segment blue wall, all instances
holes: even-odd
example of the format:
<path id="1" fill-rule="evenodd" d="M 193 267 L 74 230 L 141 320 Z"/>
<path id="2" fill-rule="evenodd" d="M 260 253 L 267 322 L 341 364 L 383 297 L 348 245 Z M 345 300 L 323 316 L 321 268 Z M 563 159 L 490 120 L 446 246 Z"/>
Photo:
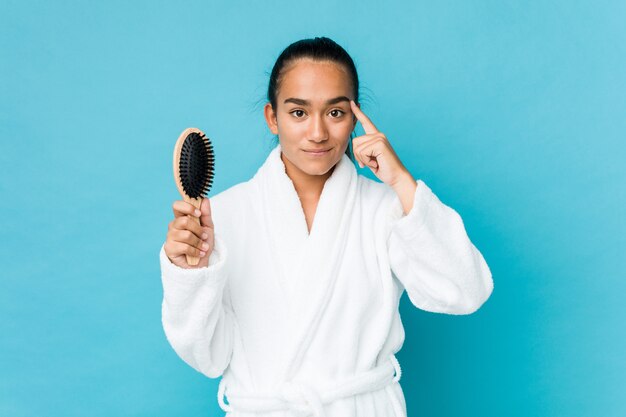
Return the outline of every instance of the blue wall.
<path id="1" fill-rule="evenodd" d="M 158 253 L 172 216 L 171 203 L 179 197 L 172 178 L 172 148 L 184 127 L 200 126 L 213 139 L 219 162 L 212 194 L 251 177 L 269 152 L 272 136 L 261 117 L 269 71 L 281 50 L 296 39 L 326 35 L 351 52 L 361 77 L 363 109 L 386 135 L 411 173 L 427 182 L 441 200 L 461 213 L 470 236 L 491 267 L 496 287 L 490 300 L 473 316 L 445 316 L 414 309 L 405 294 L 401 307 L 407 341 L 398 356 L 404 371 L 402 379 L 410 416 L 604 416 L 626 416 L 626 336 L 624 329 L 626 282 L 626 190 L 626 3 L 615 1 L 460 1 L 387 3 L 378 1 L 254 2 L 126 2 L 4 1 L 0 5 L 0 194 L 0 416 L 223 416 L 216 402 L 217 380 L 208 379 L 183 363 L 167 343 L 160 324 L 161 289 Z"/>

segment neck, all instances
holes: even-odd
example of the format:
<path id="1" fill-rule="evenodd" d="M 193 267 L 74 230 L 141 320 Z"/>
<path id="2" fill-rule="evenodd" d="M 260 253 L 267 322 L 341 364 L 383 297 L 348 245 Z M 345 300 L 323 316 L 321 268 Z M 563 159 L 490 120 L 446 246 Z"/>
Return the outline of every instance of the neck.
<path id="1" fill-rule="evenodd" d="M 293 183 L 297 193 L 301 199 L 319 199 L 326 181 L 332 174 L 335 168 L 334 166 L 326 173 L 322 175 L 311 175 L 301 170 L 290 162 L 281 151 L 281 157 L 286 169 L 286 173 Z"/>

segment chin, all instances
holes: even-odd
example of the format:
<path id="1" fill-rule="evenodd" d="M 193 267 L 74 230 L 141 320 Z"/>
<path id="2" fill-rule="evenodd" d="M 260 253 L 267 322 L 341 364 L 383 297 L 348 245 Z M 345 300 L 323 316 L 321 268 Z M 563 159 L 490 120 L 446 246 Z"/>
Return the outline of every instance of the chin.
<path id="1" fill-rule="evenodd" d="M 329 170 L 333 168 L 334 165 L 329 165 L 331 166 L 326 165 L 322 166 L 318 163 L 318 164 L 311 163 L 309 162 L 304 165 L 301 169 L 301 170 L 309 175 L 321 176 L 326 174 Z"/>

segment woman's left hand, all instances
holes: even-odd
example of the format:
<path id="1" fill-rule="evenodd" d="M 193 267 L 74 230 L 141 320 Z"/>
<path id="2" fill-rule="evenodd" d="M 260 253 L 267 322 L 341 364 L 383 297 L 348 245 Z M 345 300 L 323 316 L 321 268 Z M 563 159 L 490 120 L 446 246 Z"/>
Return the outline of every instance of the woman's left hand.
<path id="1" fill-rule="evenodd" d="M 351 109 L 363 127 L 366 134 L 361 136 L 355 137 L 352 141 L 353 153 L 360 167 L 367 166 L 371 169 L 375 176 L 385 183 L 393 187 L 400 181 L 412 176 L 404 166 L 395 152 L 384 134 L 378 130 L 368 117 L 363 113 L 353 100 L 350 100 Z"/>

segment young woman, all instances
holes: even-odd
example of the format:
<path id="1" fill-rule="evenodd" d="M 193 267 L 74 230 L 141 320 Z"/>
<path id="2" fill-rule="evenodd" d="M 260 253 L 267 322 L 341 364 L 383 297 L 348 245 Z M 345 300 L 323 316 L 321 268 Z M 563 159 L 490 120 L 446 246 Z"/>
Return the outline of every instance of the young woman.
<path id="1" fill-rule="evenodd" d="M 283 50 L 271 73 L 265 115 L 269 128 L 279 141 L 253 177 L 203 201 L 200 211 L 184 201 L 173 202 L 174 217 L 160 252 L 163 288 L 162 321 L 166 337 L 177 354 L 191 367 L 213 379 L 222 375 L 217 396 L 220 405 L 229 417 L 314 415 L 319 416 L 406 416 L 406 401 L 399 383 L 401 371 L 394 354 L 401 348 L 405 336 L 397 305 L 405 289 L 412 304 L 426 311 L 451 314 L 472 314 L 489 298 L 493 288 L 492 276 L 483 256 L 469 239 L 459 213 L 441 202 L 423 181 L 413 179 L 386 137 L 360 109 L 357 71 L 348 53 L 333 41 L 325 37 L 298 41 Z M 352 157 L 361 166 L 370 168 L 380 182 L 358 175 Z M 192 268 L 186 263 L 185 255 L 202 257 L 199 266 Z M 366 134 L 350 139 L 357 121 L 361 122 Z M 200 216 L 201 226 L 189 220 L 188 215 Z"/>

